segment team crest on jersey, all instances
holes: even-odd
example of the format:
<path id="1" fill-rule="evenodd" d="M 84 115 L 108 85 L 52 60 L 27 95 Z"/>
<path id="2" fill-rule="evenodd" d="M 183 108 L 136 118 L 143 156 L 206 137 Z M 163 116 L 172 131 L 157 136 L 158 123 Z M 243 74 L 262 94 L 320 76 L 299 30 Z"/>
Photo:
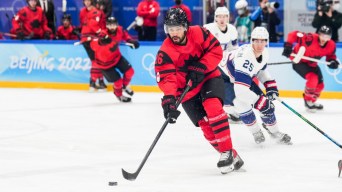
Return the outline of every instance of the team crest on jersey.
<path id="1" fill-rule="evenodd" d="M 303 33 L 299 32 L 297 33 L 297 37 L 302 38 L 304 36 Z"/>
<path id="2" fill-rule="evenodd" d="M 96 17 L 96 21 L 99 22 L 100 21 L 100 17 Z"/>

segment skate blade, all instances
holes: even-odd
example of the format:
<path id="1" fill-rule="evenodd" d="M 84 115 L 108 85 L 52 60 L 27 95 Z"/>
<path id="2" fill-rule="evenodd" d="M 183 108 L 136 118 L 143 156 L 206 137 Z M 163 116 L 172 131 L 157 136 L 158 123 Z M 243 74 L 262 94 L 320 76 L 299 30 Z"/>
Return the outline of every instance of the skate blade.
<path id="1" fill-rule="evenodd" d="M 309 113 L 316 113 L 318 111 L 315 109 L 310 109 L 306 108 L 306 111 Z"/>
<path id="2" fill-rule="evenodd" d="M 234 165 L 230 165 L 230 166 L 221 167 L 219 168 L 221 172 L 221 174 L 227 174 L 234 171 Z"/>
<path id="3" fill-rule="evenodd" d="M 96 91 L 96 89 L 94 88 L 89 88 L 88 92 L 91 93 L 95 93 Z"/>
<path id="4" fill-rule="evenodd" d="M 98 92 L 102 93 L 107 92 L 107 89 L 98 89 Z"/>
<path id="5" fill-rule="evenodd" d="M 338 164 L 339 172 L 338 177 L 340 177 L 342 170 L 342 160 L 339 160 Z"/>

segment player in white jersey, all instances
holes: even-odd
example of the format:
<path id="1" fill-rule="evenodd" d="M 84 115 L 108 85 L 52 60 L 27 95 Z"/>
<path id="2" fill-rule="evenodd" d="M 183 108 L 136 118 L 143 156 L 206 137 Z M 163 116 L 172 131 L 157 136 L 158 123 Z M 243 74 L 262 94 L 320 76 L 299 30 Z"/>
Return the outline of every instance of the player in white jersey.
<path id="1" fill-rule="evenodd" d="M 276 81 L 272 78 L 267 69 L 267 64 L 269 57 L 268 49 L 267 49 L 269 37 L 268 31 L 263 27 L 257 27 L 252 31 L 251 38 L 251 43 L 240 46 L 236 51 L 230 53 L 227 64 L 227 73 L 223 74 L 229 79 L 232 84 L 230 92 L 234 92 L 236 96 L 234 100 L 232 101 L 242 121 L 249 129 L 253 135 L 256 143 L 261 143 L 265 141 L 264 135 L 257 122 L 253 108 L 259 111 L 264 126 L 272 138 L 276 139 L 277 142 L 287 144 L 291 144 L 291 137 L 287 134 L 280 132 L 276 120 L 274 112 L 275 108 L 272 100 L 279 96 Z M 257 77 L 261 83 L 263 83 L 266 89 L 266 95 L 264 95 L 260 88 L 253 81 L 253 77 Z"/>
<path id="2" fill-rule="evenodd" d="M 219 66 L 222 74 L 227 73 L 227 69 L 226 65 L 229 52 L 230 52 L 238 48 L 238 34 L 236 29 L 234 25 L 229 24 L 229 10 L 225 7 L 218 7 L 215 11 L 215 22 L 203 25 L 204 27 L 210 31 L 216 38 L 220 42 L 223 52 L 223 56 Z M 234 109 L 232 101 L 235 96 L 236 95 L 230 94 L 226 90 L 225 92 L 224 109 L 228 115 L 229 119 L 231 123 L 241 123 L 241 120 L 239 119 L 239 115 Z M 223 77 L 225 85 L 228 91 L 231 84 L 228 79 Z"/>

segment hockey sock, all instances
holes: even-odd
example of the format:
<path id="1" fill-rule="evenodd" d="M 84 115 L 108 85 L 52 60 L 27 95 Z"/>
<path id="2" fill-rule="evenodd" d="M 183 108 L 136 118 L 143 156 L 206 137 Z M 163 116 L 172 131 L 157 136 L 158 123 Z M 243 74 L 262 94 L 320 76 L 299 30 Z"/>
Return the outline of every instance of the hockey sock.
<path id="1" fill-rule="evenodd" d="M 224 110 L 223 109 L 221 101 L 217 98 L 208 98 L 202 103 L 206 112 L 208 117 L 209 123 L 215 136 L 218 147 L 219 152 L 224 152 L 232 149 L 232 143 L 230 135 L 230 129 L 228 121 L 228 117 Z"/>
<path id="2" fill-rule="evenodd" d="M 121 97 L 122 95 L 122 91 L 123 81 L 121 77 L 120 79 L 114 82 L 113 85 L 114 95 L 118 97 Z"/>
<path id="3" fill-rule="evenodd" d="M 219 151 L 217 141 L 216 143 L 216 139 L 211 127 L 209 124 L 208 120 L 205 116 L 205 118 L 199 121 L 198 123 L 201 128 L 204 135 L 204 136 L 209 143 L 218 151 Z"/>
<path id="4" fill-rule="evenodd" d="M 316 99 L 319 98 L 321 93 L 324 88 L 324 83 L 322 82 L 318 84 L 314 92 L 314 93 L 316 97 Z"/>
<path id="5" fill-rule="evenodd" d="M 305 90 L 304 96 L 304 100 L 309 101 L 315 102 L 316 100 L 317 99 L 315 94 L 316 88 L 318 85 L 318 75 L 312 72 L 309 72 L 309 73 L 305 75 L 305 79 L 307 80 Z"/>
<path id="6" fill-rule="evenodd" d="M 130 68 L 124 73 L 123 78 L 123 86 L 124 86 L 126 87 L 130 82 L 134 74 L 134 70 L 132 67 Z"/>
<path id="7" fill-rule="evenodd" d="M 91 78 L 95 83 L 97 79 L 102 78 L 103 80 L 103 75 L 100 69 L 96 68 L 91 68 L 90 70 L 90 74 Z"/>

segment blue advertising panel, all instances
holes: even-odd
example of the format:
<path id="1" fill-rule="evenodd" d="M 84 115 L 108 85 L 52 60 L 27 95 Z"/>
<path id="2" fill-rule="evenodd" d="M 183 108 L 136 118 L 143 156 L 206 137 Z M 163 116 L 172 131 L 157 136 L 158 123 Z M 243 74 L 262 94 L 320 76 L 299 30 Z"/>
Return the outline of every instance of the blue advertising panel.
<path id="1" fill-rule="evenodd" d="M 74 46 L 72 41 L 61 41 L 57 44 L 51 44 L 51 41 L 32 41 L 24 43 L 20 43 L 20 41 L 0 41 L 0 77 L 0 82 L 44 82 L 67 83 L 84 83 L 88 84 L 89 80 L 89 71 L 91 64 L 87 56 L 83 46 Z M 147 86 L 156 86 L 154 67 L 155 56 L 160 46 L 160 41 L 153 43 L 142 43 L 141 47 L 135 50 L 123 45 L 119 46 L 122 54 L 132 65 L 135 71 L 135 74 L 132 80 L 132 85 Z M 292 69 L 292 64 L 286 64 L 282 65 L 272 65 L 268 66 L 272 76 L 277 80 L 279 90 L 304 90 L 305 81 Z M 342 68 L 335 70 L 329 69 L 326 65 L 320 64 L 324 79 L 325 85 L 325 91 L 342 92 Z M 281 55 L 282 51 L 282 45 L 278 43 L 269 48 L 271 57 L 269 62 L 281 62 L 289 60 Z M 342 47 L 339 46 L 337 50 L 337 57 L 342 58 Z"/>

